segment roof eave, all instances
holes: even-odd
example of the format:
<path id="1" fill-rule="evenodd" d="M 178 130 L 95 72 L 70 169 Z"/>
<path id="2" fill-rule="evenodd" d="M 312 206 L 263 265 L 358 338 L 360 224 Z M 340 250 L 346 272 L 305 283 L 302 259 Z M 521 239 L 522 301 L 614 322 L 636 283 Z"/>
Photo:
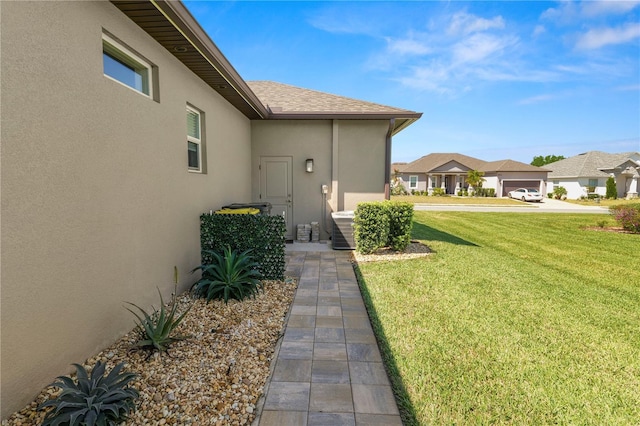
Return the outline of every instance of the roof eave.
<path id="1" fill-rule="evenodd" d="M 215 78 L 209 79 L 199 75 L 205 82 L 236 108 L 249 118 L 266 118 L 269 113 L 267 109 L 261 102 L 187 9 L 180 1 L 158 0 L 148 0 L 148 2 L 136 2 L 117 0 L 111 0 L 112 3 L 144 30 L 148 33 L 188 68 L 193 70 L 190 61 L 194 60 L 194 56 L 169 48 L 166 41 L 155 38 L 151 28 L 145 28 L 144 14 L 141 15 L 140 10 L 130 9 L 138 3 L 142 5 L 146 3 L 151 4 L 182 37 L 181 41 L 171 41 L 176 45 L 184 45 L 185 43 L 198 53 L 198 62 L 214 70 Z M 220 84 L 221 80 L 226 84 Z M 194 69 L 194 73 L 199 74 Z"/>
<path id="2" fill-rule="evenodd" d="M 418 120 L 422 115 L 422 113 L 413 112 L 381 113 L 359 112 L 312 112 L 308 111 L 274 112 L 272 110 L 267 118 L 275 120 L 335 120 L 386 120 L 395 119 L 396 121 L 392 135 L 396 134 Z"/>
<path id="3" fill-rule="evenodd" d="M 278 112 L 271 111 L 269 117 L 273 119 L 359 119 L 363 120 L 398 119 L 404 119 L 402 118 L 417 120 L 422 116 L 422 113 L 406 112 L 390 113 L 378 112 L 324 112 L 302 111 Z"/>

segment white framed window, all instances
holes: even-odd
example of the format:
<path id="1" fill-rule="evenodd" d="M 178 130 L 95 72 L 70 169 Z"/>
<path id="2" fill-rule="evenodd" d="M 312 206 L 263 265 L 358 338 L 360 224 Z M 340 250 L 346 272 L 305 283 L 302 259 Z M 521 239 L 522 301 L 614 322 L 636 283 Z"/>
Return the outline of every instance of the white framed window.
<path id="1" fill-rule="evenodd" d="M 418 180 L 418 176 L 414 175 L 413 175 L 409 177 L 409 181 L 410 185 L 409 184 L 410 189 L 414 189 L 417 188 Z"/>
<path id="2" fill-rule="evenodd" d="M 588 184 L 589 187 L 597 187 L 598 185 L 598 180 L 597 178 L 595 179 L 589 179 Z"/>
<path id="3" fill-rule="evenodd" d="M 102 37 L 103 51 L 103 71 L 105 76 L 150 98 L 154 99 L 152 75 L 154 67 L 147 61 L 119 42 L 112 37 L 103 33 Z"/>
<path id="4" fill-rule="evenodd" d="M 187 138 L 188 162 L 188 170 L 191 172 L 203 173 L 204 170 L 202 162 L 203 139 L 202 136 L 202 112 L 192 107 L 188 106 L 186 108 Z"/>

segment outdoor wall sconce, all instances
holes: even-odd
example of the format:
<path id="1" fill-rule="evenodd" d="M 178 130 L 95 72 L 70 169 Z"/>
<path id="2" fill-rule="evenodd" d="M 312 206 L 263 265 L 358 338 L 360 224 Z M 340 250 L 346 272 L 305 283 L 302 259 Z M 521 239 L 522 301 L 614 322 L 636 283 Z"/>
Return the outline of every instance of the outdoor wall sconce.
<path id="1" fill-rule="evenodd" d="M 306 162 L 306 172 L 308 173 L 312 173 L 313 171 L 314 160 L 312 159 L 307 159 Z"/>

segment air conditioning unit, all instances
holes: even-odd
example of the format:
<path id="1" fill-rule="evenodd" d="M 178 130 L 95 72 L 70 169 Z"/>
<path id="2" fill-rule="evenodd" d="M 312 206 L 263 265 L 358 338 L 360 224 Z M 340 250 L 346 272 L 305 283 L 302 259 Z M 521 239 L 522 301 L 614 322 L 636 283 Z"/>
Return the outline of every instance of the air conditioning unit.
<path id="1" fill-rule="evenodd" d="M 332 241 L 333 249 L 342 250 L 354 250 L 355 248 L 354 227 L 353 229 L 354 221 L 354 211 L 340 211 L 332 213 L 333 224 Z"/>

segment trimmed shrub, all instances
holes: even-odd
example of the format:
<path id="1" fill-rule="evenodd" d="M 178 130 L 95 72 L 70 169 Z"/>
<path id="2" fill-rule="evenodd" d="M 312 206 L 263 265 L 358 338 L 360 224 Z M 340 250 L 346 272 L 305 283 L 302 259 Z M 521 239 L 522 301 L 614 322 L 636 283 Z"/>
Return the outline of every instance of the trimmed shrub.
<path id="1" fill-rule="evenodd" d="M 496 196 L 495 189 L 493 188 L 483 188 L 481 187 L 476 189 L 475 196 L 478 197 L 494 197 Z"/>
<path id="2" fill-rule="evenodd" d="M 389 201 L 384 203 L 386 207 L 387 214 L 389 219 L 389 228 L 387 244 L 392 249 L 398 251 L 404 251 L 410 242 L 413 217 L 413 204 L 406 202 Z"/>
<path id="3" fill-rule="evenodd" d="M 610 176 L 607 180 L 606 183 L 606 198 L 609 199 L 617 199 L 617 189 L 616 185 L 615 180 L 614 178 Z"/>
<path id="4" fill-rule="evenodd" d="M 251 249 L 254 262 L 258 263 L 257 269 L 265 280 L 283 280 L 285 268 L 285 240 L 286 224 L 284 218 L 278 215 L 272 216 L 262 215 L 240 214 L 227 215 L 221 214 L 204 214 L 200 216 L 201 224 L 201 238 L 202 264 L 208 265 L 213 263 L 213 259 L 209 252 L 222 253 L 227 246 L 234 251 L 243 252 Z"/>
<path id="5" fill-rule="evenodd" d="M 640 203 L 635 203 L 633 204 L 628 204 L 611 206 L 609 210 L 619 224 L 626 230 L 633 233 L 640 233 Z"/>
<path id="6" fill-rule="evenodd" d="M 354 234 L 356 245 L 356 250 L 361 253 L 366 254 L 372 253 L 379 248 L 385 246 L 388 240 L 389 232 L 389 217 L 383 202 L 365 202 L 359 204 L 355 210 L 354 225 Z"/>
<path id="7" fill-rule="evenodd" d="M 432 195 L 435 196 L 446 196 L 445 189 L 438 187 L 440 188 L 433 188 L 433 191 Z"/>
<path id="8" fill-rule="evenodd" d="M 360 203 L 355 211 L 354 226 L 356 250 L 364 254 L 372 253 L 379 248 L 387 246 L 396 251 L 404 251 L 410 242 L 413 217 L 413 204 L 407 202 L 389 201 L 382 202 L 370 202 Z"/>

